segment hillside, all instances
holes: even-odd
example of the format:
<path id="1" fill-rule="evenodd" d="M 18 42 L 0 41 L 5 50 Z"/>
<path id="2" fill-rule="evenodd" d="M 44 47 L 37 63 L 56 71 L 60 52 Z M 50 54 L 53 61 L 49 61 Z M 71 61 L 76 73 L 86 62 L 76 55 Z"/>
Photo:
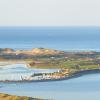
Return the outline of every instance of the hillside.
<path id="1" fill-rule="evenodd" d="M 15 55 L 21 54 L 34 55 L 53 55 L 63 53 L 62 51 L 50 49 L 42 48 L 36 48 L 29 50 L 15 50 L 8 48 L 3 48 L 5 49 L 0 49 L 0 54 L 17 54 Z"/>
<path id="2" fill-rule="evenodd" d="M 74 51 L 63 51 L 51 49 L 43 48 L 34 48 L 30 50 L 14 50 L 10 48 L 6 48 L 2 49 L 1 47 L 0 52 L 0 59 L 20 59 L 35 58 L 39 58 L 43 57 L 41 58 L 45 57 L 43 58 L 47 57 L 45 58 L 52 57 L 59 57 L 57 58 L 61 57 L 70 58 L 76 58 L 74 59 L 79 58 L 87 58 L 85 57 L 91 58 L 100 57 L 100 52 L 88 51 L 76 51 L 78 52 Z"/>

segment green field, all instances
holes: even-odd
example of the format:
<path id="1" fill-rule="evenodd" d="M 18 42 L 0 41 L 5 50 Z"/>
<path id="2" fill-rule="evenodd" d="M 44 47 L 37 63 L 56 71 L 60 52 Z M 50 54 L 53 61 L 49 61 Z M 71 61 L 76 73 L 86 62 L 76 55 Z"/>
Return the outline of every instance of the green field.
<path id="1" fill-rule="evenodd" d="M 34 61 L 35 62 L 34 60 L 31 64 L 31 68 L 62 68 L 75 69 L 79 70 L 80 69 L 85 69 L 83 70 L 90 69 L 100 69 L 99 63 L 100 61 L 96 59 L 94 60 L 89 60 L 75 59 L 40 59 L 37 61 L 41 63 L 37 64 L 37 62 L 35 65 Z"/>

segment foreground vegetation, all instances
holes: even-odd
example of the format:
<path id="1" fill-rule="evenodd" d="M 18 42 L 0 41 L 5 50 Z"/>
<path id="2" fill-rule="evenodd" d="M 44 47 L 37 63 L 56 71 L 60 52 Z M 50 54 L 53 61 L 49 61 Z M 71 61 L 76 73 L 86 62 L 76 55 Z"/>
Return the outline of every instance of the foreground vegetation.
<path id="1" fill-rule="evenodd" d="M 21 96 L 11 95 L 0 93 L 0 100 L 45 100 L 43 99 L 31 98 L 32 97 Z"/>

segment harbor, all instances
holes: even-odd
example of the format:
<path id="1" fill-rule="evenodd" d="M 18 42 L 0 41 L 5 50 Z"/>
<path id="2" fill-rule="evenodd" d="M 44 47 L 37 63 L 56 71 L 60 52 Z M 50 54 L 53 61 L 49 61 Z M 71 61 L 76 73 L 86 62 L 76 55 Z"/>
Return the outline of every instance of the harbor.
<path id="1" fill-rule="evenodd" d="M 15 82 L 20 81 L 30 81 L 39 80 L 54 79 L 60 78 L 60 76 L 54 75 L 54 73 L 58 73 L 59 71 L 59 69 L 32 69 L 28 68 L 26 64 L 11 64 L 13 65 L 8 65 L 0 67 L 1 68 L 0 71 L 0 81 L 3 82 L 12 82 L 17 81 Z"/>

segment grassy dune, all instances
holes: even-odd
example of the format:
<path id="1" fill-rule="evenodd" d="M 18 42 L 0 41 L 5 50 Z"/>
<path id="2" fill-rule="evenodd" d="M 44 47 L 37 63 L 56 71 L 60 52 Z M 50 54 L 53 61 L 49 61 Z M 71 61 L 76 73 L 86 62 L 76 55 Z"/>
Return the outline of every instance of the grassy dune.
<path id="1" fill-rule="evenodd" d="M 45 100 L 43 99 L 31 98 L 32 97 L 21 96 L 11 95 L 0 93 L 0 100 Z"/>

